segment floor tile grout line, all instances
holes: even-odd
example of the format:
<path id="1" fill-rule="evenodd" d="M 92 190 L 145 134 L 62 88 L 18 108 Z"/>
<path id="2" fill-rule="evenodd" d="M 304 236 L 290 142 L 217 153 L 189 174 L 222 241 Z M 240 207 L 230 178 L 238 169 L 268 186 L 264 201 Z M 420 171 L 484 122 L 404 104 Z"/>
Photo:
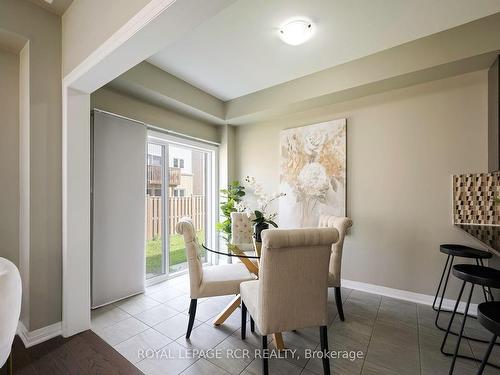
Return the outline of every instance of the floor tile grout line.
<path id="1" fill-rule="evenodd" d="M 169 344 L 172 342 L 176 341 L 176 339 L 173 339 L 166 335 L 161 332 L 155 328 L 153 327 L 149 328 L 153 330 L 157 333 L 163 336 L 164 336 L 170 340 L 171 340 Z"/>
<path id="2" fill-rule="evenodd" d="M 168 320 L 178 316 L 179 315 L 184 313 L 181 312 L 177 312 L 177 313 L 168 318 L 164 319 L 153 325 L 151 325 L 147 323 L 136 317 L 133 317 L 138 320 L 144 324 L 145 324 L 151 328 L 153 328 L 158 325 L 167 321 Z"/>
<path id="3" fill-rule="evenodd" d="M 108 304 L 110 305 L 105 305 L 108 306 L 113 306 L 113 308 L 116 308 L 125 313 L 129 316 L 128 317 L 115 322 L 114 322 L 108 326 L 104 327 L 101 327 L 101 329 L 107 329 L 107 328 L 112 326 L 122 321 L 131 318 L 129 317 L 133 317 L 132 315 L 124 310 L 113 304 Z M 96 308 L 94 311 L 99 309 L 105 307 L 104 305 L 103 307 Z M 91 319 L 91 330 L 92 328 L 92 317 Z M 91 308 L 91 312 L 92 314 L 92 310 Z"/>
<path id="4" fill-rule="evenodd" d="M 140 296 L 153 300 L 153 301 L 158 303 L 159 305 L 163 304 L 163 303 L 145 294 L 145 292 L 143 292 L 143 293 L 135 295 L 131 297 L 126 298 L 120 301 L 117 301 L 110 304 L 119 309 L 129 314 L 130 315 L 134 315 L 132 314 L 131 314 L 127 311 L 118 305 L 119 302 L 124 301 L 127 299 L 131 299 L 135 297 Z M 151 306 L 153 307 L 149 307 L 142 311 L 137 313 L 138 314 L 142 312 L 153 308 L 158 306 Z"/>
<path id="5" fill-rule="evenodd" d="M 137 320 L 135 317 L 127 313 L 129 315 L 128 317 L 115 322 L 114 322 L 108 326 L 97 328 L 92 327 L 92 321 L 91 323 L 91 327 L 90 329 L 100 337 L 96 330 L 94 329 L 101 330 L 106 330 L 128 319 L 133 318 Z"/>
<path id="6" fill-rule="evenodd" d="M 465 339 L 467 343 L 467 347 L 468 347 L 473 358 L 478 359 L 473 349 L 469 339 Z M 477 361 L 474 361 L 476 368 L 479 368 L 479 365 Z"/>
<path id="7" fill-rule="evenodd" d="M 243 374 L 247 368 L 251 365 L 252 362 L 256 360 L 256 358 L 253 359 L 253 360 L 249 362 L 249 364 L 245 366 L 241 372 L 239 372 L 239 375 Z"/>
<path id="8" fill-rule="evenodd" d="M 119 345 L 124 342 L 134 337 L 139 335 L 139 334 L 143 333 L 149 329 L 151 328 L 149 327 L 145 329 L 124 340 L 121 341 L 113 345 L 112 345 L 109 343 L 108 343 L 111 347 L 115 348 L 115 346 Z M 95 332 L 93 333 L 96 333 L 102 339 L 106 342 L 108 342 L 105 340 Z"/>
<path id="9" fill-rule="evenodd" d="M 168 339 L 172 341 L 174 341 L 177 339 L 172 339 L 168 336 L 166 335 L 154 328 L 154 326 L 150 326 L 136 318 L 135 319 L 144 324 L 148 326 L 148 328 L 118 343 L 114 345 L 110 345 L 114 348 L 119 345 L 126 341 L 127 341 L 147 331 L 151 329 L 160 334 Z M 167 319 L 157 324 L 159 324 L 162 323 L 169 319 Z M 175 315 L 176 316 L 179 314 Z"/>
<path id="10" fill-rule="evenodd" d="M 360 374 L 362 374 L 366 361 L 368 354 L 370 346 L 375 329 L 376 324 L 378 316 L 382 302 L 382 297 L 380 296 L 379 304 L 378 306 L 376 315 L 374 320 L 373 321 L 373 325 L 372 330 L 368 344 L 366 349 L 366 353 L 360 370 Z"/>
<path id="11" fill-rule="evenodd" d="M 130 313 L 119 306 L 114 304 L 113 302 L 113 306 L 126 313 L 132 317 L 134 317 L 134 315 L 130 314 Z M 144 311 L 146 311 L 145 309 Z"/>
<path id="12" fill-rule="evenodd" d="M 178 374 L 178 375 L 182 375 L 183 374 L 197 363 L 203 358 L 198 358 L 194 363 L 190 365 L 179 373 Z M 215 366 L 223 371 L 223 373 L 222 375 L 226 374 L 230 375 L 230 373 L 221 367 L 217 365 L 212 362 L 207 360 L 207 362 Z"/>
<path id="13" fill-rule="evenodd" d="M 307 366 L 311 360 L 311 358 L 309 358 L 306 362 L 302 368 L 301 374 L 303 371 Z M 319 345 L 321 344 L 317 344 L 314 348 L 315 352 Z M 333 322 L 332 323 L 333 325 Z"/>
<path id="14" fill-rule="evenodd" d="M 113 345 L 109 344 L 106 340 L 102 339 L 114 348 L 118 345 L 122 344 L 122 343 L 131 339 L 141 334 L 150 329 L 152 329 L 156 332 L 164 336 L 173 341 L 176 339 L 172 340 L 171 338 L 155 329 L 154 330 L 154 326 L 152 326 L 142 321 L 133 315 L 119 308 L 119 306 L 114 306 L 117 308 L 123 311 L 129 315 L 129 317 L 121 320 L 110 325 L 102 329 L 107 329 L 112 327 L 124 321 L 125 320 L 132 318 L 140 323 L 141 323 L 149 327 L 145 329 L 124 340 L 121 341 Z M 91 330 L 100 337 L 103 338 L 94 330 L 91 326 Z M 178 313 L 171 317 L 172 318 L 183 313 Z M 171 318 L 166 319 L 156 324 L 157 325 Z"/>
<path id="15" fill-rule="evenodd" d="M 347 296 L 343 302 L 347 302 L 351 295 L 353 291 L 353 289 L 349 289 L 349 292 Z"/>
<path id="16" fill-rule="evenodd" d="M 174 340 L 170 340 L 172 341 L 164 345 L 155 351 L 160 351 L 164 349 L 167 346 L 175 342 L 176 343 L 176 341 Z M 146 358 L 144 358 L 139 361 L 135 363 L 133 363 L 134 366 L 140 370 L 138 366 L 137 365 L 142 362 L 146 360 Z M 179 346 L 180 344 L 177 343 Z M 116 350 L 114 347 L 113 348 Z M 121 356 L 121 353 L 120 354 Z"/>

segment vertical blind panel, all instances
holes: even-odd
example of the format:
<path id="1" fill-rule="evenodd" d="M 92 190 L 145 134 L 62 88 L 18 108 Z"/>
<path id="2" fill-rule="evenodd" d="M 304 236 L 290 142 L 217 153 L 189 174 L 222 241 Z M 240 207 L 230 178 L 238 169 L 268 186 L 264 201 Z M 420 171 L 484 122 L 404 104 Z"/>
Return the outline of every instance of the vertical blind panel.
<path id="1" fill-rule="evenodd" d="M 93 234 L 92 251 L 92 307 L 96 307 L 116 301 L 144 291 L 145 273 L 145 175 L 146 126 L 132 121 L 96 111 L 94 115 L 93 128 Z"/>

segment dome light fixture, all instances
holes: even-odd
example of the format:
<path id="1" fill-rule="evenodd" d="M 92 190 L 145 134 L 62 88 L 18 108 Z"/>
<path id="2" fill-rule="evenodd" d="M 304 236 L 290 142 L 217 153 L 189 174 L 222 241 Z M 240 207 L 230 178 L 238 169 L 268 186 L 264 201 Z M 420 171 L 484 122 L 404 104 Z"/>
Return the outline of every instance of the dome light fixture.
<path id="1" fill-rule="evenodd" d="M 279 31 L 279 35 L 282 41 L 290 45 L 296 46 L 302 44 L 308 40 L 309 40 L 312 35 L 314 30 L 312 22 L 305 19 L 295 19 L 287 22 L 281 27 Z"/>

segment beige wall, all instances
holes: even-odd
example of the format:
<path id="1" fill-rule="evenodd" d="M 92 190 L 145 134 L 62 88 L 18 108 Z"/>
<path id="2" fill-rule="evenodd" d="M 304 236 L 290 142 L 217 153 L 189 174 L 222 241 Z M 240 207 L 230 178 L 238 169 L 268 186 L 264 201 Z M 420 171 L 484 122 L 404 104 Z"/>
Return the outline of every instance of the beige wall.
<path id="1" fill-rule="evenodd" d="M 354 221 L 354 226 L 346 241 L 342 278 L 432 295 L 442 269 L 443 256 L 439 254 L 438 244 L 448 242 L 478 245 L 451 225 L 451 174 L 458 173 L 487 171 L 487 72 L 481 71 L 324 107 L 262 123 L 238 127 L 236 134 L 236 174 L 241 180 L 246 175 L 253 175 L 271 191 L 277 191 L 279 184 L 279 136 L 280 130 L 343 117 L 347 117 L 347 211 Z"/>
<path id="2" fill-rule="evenodd" d="M 64 37 L 62 41 L 63 57 L 63 75 L 65 76 L 69 73 L 111 36 L 151 0 L 102 1 L 103 0 L 75 0 L 62 16 L 62 28 Z"/>
<path id="3" fill-rule="evenodd" d="M 0 49 L 0 80 L 1 84 L 0 95 L 0 111 L 1 115 L 0 138 L 0 240 L 0 256 L 5 257 L 19 266 L 19 248 L 18 233 L 19 205 L 19 123 L 19 59 L 18 54 Z"/>
<path id="4" fill-rule="evenodd" d="M 61 18 L 26 0 L 1 0 L 0 5 L 0 28 L 18 35 L 29 42 L 29 60 L 30 118 L 29 122 L 30 156 L 30 229 L 20 234 L 29 237 L 30 312 L 23 321 L 29 330 L 34 330 L 61 320 L 61 148 L 61 118 L 62 114 L 61 91 Z"/>
<path id="5" fill-rule="evenodd" d="M 154 126 L 210 141 L 219 142 L 218 126 L 190 118 L 166 109 L 106 88 L 103 88 L 91 94 L 91 108 L 96 108 L 138 120 Z"/>

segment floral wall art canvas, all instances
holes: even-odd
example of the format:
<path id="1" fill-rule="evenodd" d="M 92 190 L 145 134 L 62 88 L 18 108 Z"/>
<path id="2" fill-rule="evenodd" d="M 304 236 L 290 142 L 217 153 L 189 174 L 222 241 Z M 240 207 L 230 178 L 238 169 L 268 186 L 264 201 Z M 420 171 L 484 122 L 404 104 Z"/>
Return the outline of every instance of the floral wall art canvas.
<path id="1" fill-rule="evenodd" d="M 319 214 L 330 214 L 338 216 L 345 216 L 346 196 L 346 119 L 338 119 L 330 121 L 292 129 L 283 130 L 280 135 L 280 192 L 287 194 L 279 201 L 279 226 L 287 228 L 317 226 Z"/>

